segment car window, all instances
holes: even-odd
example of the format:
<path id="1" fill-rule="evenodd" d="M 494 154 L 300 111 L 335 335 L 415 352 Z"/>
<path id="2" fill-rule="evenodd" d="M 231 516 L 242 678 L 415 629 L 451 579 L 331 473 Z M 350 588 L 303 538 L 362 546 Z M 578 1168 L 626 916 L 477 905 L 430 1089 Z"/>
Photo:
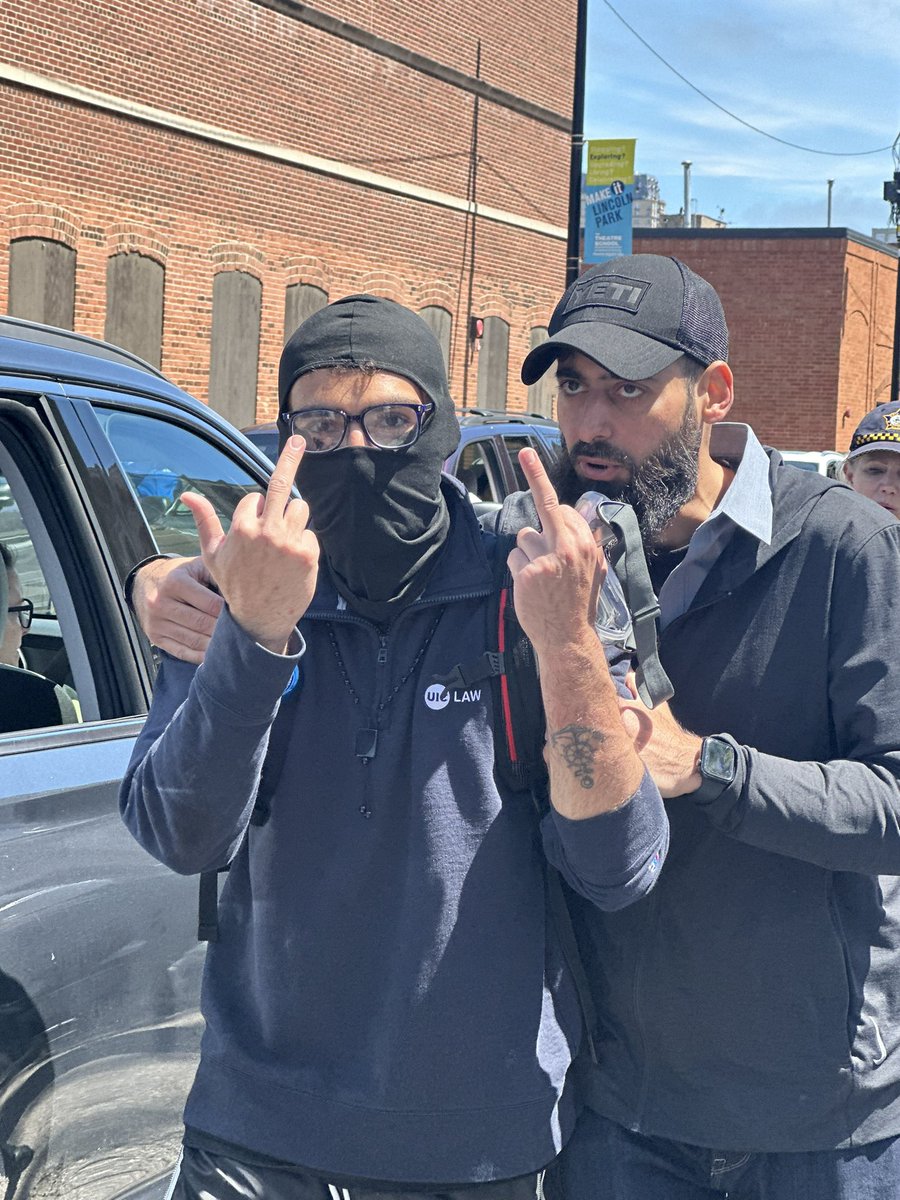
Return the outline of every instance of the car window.
<path id="1" fill-rule="evenodd" d="M 483 501 L 501 503 L 505 495 L 502 473 L 495 448 L 490 441 L 473 441 L 463 447 L 454 472 L 469 492 Z"/>
<path id="2" fill-rule="evenodd" d="M 544 466 L 549 469 L 553 461 L 553 457 L 548 452 L 546 447 L 539 437 L 531 436 L 524 434 L 505 434 L 503 440 L 509 456 L 519 490 L 528 490 L 528 484 L 518 460 L 518 452 L 524 448 L 533 448 L 538 454 Z"/>
<path id="3" fill-rule="evenodd" d="M 191 512 L 179 499 L 185 490 L 197 492 L 209 499 L 226 529 L 236 505 L 245 494 L 262 491 L 258 481 L 222 451 L 189 429 L 147 413 L 98 408 L 94 410 L 120 462 L 161 552 L 191 555 L 199 552 L 198 537 Z"/>
<path id="4" fill-rule="evenodd" d="M 561 451 L 562 445 L 560 429 L 551 426 L 542 427 L 541 435 L 535 439 L 535 446 L 543 461 L 545 466 L 549 468 L 555 462 Z"/>
<path id="5" fill-rule="evenodd" d="M 278 430 L 273 424 L 260 427 L 251 427 L 242 431 L 254 445 L 256 445 L 274 464 L 278 456 Z"/>

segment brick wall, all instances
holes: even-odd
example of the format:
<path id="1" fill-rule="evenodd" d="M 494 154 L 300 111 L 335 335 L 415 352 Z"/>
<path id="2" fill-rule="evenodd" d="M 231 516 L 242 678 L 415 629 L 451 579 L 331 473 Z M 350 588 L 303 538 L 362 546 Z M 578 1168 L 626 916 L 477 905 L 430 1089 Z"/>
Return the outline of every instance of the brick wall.
<path id="1" fill-rule="evenodd" d="M 8 309 L 9 241 L 24 237 L 57 239 L 76 251 L 75 328 L 102 337 L 106 322 L 106 261 L 123 250 L 147 255 L 165 267 L 162 367 L 176 381 L 205 399 L 209 381 L 213 278 L 220 270 L 248 270 L 263 285 L 257 411 L 262 418 L 273 412 L 287 286 L 309 282 L 333 297 L 368 289 L 418 308 L 437 304 L 452 313 L 451 384 L 458 400 L 476 401 L 478 366 L 466 343 L 468 279 L 467 217 L 451 205 L 466 199 L 474 100 L 472 86 L 439 76 L 450 71 L 473 77 L 480 38 L 482 81 L 523 103 L 479 102 L 478 202 L 506 216 L 477 221 L 472 311 L 510 323 L 508 404 L 527 405 L 517 373 L 536 326 L 545 326 L 564 283 L 568 138 L 560 123 L 570 112 L 575 9 L 561 0 L 480 6 L 469 0 L 450 6 L 395 0 L 320 0 L 315 11 L 345 25 L 330 31 L 298 19 L 289 0 L 141 0 L 124 7 L 107 0 L 86 0 L 65 10 L 33 0 L 5 0 L 0 12 L 0 312 Z M 862 412 L 888 397 L 897 258 L 844 231 L 635 231 L 635 250 L 678 254 L 719 288 L 728 314 L 737 382 L 736 418 L 750 420 L 764 440 L 791 448 L 844 448 Z M 310 154 L 340 166 L 337 172 L 310 169 Z M 445 198 L 436 204 L 409 193 L 424 188 Z M 345 177 L 355 170 L 377 174 L 368 184 Z M 393 43 L 394 56 L 377 43 L 357 44 L 371 36 Z M 534 30 L 553 29 L 535 54 Z M 356 42 L 339 34 L 353 26 Z"/>
<path id="2" fill-rule="evenodd" d="M 889 399 L 897 256 L 844 229 L 817 230 L 691 231 L 635 231 L 634 252 L 673 254 L 710 281 L 722 297 L 731 339 L 730 359 L 737 383 L 733 418 L 750 423 L 763 442 L 786 449 L 847 449 L 856 424 L 866 411 Z"/>
<path id="3" fill-rule="evenodd" d="M 465 201 L 474 100 L 471 91 L 250 0 L 140 0 L 128 6 L 92 0 L 64 9 L 34 0 L 5 0 L 0 15 L 0 63 L 40 77 L 0 81 L 0 312 L 8 308 L 8 242 L 17 237 L 56 237 L 77 251 L 75 329 L 97 336 L 104 334 L 106 259 L 124 248 L 151 256 L 165 267 L 162 370 L 203 399 L 208 383 L 213 275 L 220 269 L 246 269 L 262 281 L 262 304 L 258 412 L 271 414 L 284 324 L 285 288 L 300 281 L 322 287 L 334 298 L 356 290 L 374 290 L 415 307 L 440 304 L 454 315 L 451 380 L 455 395 L 474 401 L 478 362 L 466 366 L 466 215 L 449 207 L 325 174 L 218 139 L 214 131 L 388 176 L 399 187 L 424 188 Z M 536 314 L 548 314 L 564 284 L 565 241 L 547 230 L 565 226 L 569 143 L 565 130 L 483 98 L 479 104 L 478 201 L 528 224 L 528 229 L 482 218 L 477 223 L 473 311 L 510 321 L 509 403 L 523 408 L 527 392 L 517 378 Z M 571 106 L 574 11 L 568 3 L 479 6 L 467 0 L 451 7 L 392 0 L 331 0 L 320 10 L 460 72 L 475 75 L 476 39 L 481 38 L 481 77 L 486 83 L 565 118 Z M 533 32 L 539 22 L 554 29 L 553 43 L 534 55 Z M 169 119 L 213 126 L 212 137 L 164 127 Z M 48 95 L 46 82 L 84 90 L 70 95 Z M 105 97 L 113 104 L 128 112 L 105 111 Z"/>

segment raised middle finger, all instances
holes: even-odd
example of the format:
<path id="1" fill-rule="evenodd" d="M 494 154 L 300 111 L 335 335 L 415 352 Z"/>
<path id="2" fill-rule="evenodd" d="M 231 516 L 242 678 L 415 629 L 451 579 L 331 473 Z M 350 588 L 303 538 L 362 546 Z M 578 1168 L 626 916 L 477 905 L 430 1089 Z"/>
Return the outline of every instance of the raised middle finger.
<path id="1" fill-rule="evenodd" d="M 519 452 L 519 460 L 531 491 L 537 513 L 544 533 L 555 537 L 562 528 L 563 520 L 560 510 L 560 505 L 556 492 L 536 451 L 530 448 L 525 448 Z"/>
<path id="2" fill-rule="evenodd" d="M 305 441 L 301 435 L 291 435 L 280 453 L 267 487 L 260 515 L 264 523 L 282 520 L 291 498 L 291 490 L 294 484 L 296 473 L 303 456 Z"/>

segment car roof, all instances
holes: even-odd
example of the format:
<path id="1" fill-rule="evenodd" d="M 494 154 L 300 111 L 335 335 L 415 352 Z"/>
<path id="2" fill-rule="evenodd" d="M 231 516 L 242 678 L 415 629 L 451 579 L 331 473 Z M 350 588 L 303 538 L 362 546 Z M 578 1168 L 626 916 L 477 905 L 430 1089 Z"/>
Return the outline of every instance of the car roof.
<path id="1" fill-rule="evenodd" d="M 71 331 L 9 316 L 0 316 L 0 335 L 47 346 L 70 350 L 133 366 L 161 378 L 163 373 L 131 352 L 107 342 Z"/>
<path id="2" fill-rule="evenodd" d="M 4 316 L 0 318 L 0 370 L 3 374 L 54 380 L 61 383 L 72 382 L 139 393 L 182 405 L 209 414 L 211 410 L 168 380 L 156 369 L 128 351 L 105 342 L 72 332 Z"/>
<path id="3" fill-rule="evenodd" d="M 538 426 L 542 426 L 553 429 L 558 428 L 557 422 L 541 414 L 516 411 L 512 412 L 474 408 L 459 409 L 457 415 L 461 426 L 466 427 L 475 425 L 500 424 L 524 424 Z"/>

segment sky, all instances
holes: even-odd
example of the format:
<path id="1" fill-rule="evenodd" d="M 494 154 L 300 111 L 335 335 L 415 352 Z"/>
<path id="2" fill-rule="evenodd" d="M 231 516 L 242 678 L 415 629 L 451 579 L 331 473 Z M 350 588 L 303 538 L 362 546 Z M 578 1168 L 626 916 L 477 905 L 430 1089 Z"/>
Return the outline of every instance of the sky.
<path id="1" fill-rule="evenodd" d="M 827 224 L 827 179 L 833 179 L 831 223 L 865 234 L 889 224 L 890 206 L 882 199 L 883 185 L 895 169 L 891 147 L 900 133 L 900 0 L 693 0 L 688 4 L 664 0 L 589 0 L 585 138 L 637 138 L 635 172 L 657 176 L 668 213 L 682 209 L 684 192 L 682 160 L 691 160 L 691 208 L 700 212 L 739 227 L 809 227 Z M 777 137 L 815 150 L 848 152 L 881 149 L 879 153 L 840 157 L 791 148 L 742 126 L 683 82 L 623 24 L 615 12 L 695 87 L 740 118 Z"/>

